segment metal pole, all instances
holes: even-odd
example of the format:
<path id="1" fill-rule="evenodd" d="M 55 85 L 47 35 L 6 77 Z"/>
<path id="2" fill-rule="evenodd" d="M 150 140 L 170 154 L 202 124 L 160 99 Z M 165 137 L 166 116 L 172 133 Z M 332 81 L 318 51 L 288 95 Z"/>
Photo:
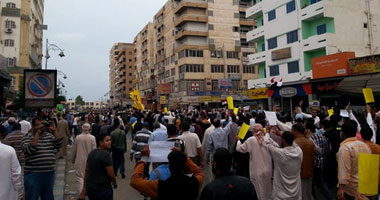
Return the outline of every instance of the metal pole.
<path id="1" fill-rule="evenodd" d="M 46 48 L 45 61 L 45 70 L 47 70 L 48 55 L 48 39 L 46 39 Z"/>

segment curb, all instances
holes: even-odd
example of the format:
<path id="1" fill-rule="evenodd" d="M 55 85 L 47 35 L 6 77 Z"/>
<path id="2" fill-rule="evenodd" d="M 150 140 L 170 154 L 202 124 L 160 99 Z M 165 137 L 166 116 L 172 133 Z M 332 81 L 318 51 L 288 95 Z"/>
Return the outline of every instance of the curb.
<path id="1" fill-rule="evenodd" d="M 64 196 L 65 180 L 65 173 L 66 163 L 66 159 L 59 159 L 56 164 L 57 164 L 55 181 L 54 186 L 53 195 L 54 193 L 54 199 L 57 200 L 64 200 Z"/>

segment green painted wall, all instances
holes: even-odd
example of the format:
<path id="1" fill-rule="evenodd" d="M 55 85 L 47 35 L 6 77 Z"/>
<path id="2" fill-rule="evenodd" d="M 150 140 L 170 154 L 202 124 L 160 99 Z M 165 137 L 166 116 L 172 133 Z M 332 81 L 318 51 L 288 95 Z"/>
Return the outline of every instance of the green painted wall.
<path id="1" fill-rule="evenodd" d="M 325 48 L 321 49 L 312 51 L 304 52 L 304 67 L 305 71 L 311 71 L 312 69 L 312 59 L 318 57 L 325 56 L 326 54 L 326 49 Z"/>
<path id="2" fill-rule="evenodd" d="M 266 78 L 266 74 L 265 67 L 266 67 L 265 63 L 261 63 L 258 65 L 259 69 L 258 67 L 259 71 L 259 78 Z"/>
<path id="3" fill-rule="evenodd" d="M 262 52 L 263 51 L 262 46 L 264 44 L 264 40 L 261 40 L 257 42 L 258 52 Z"/>
<path id="4" fill-rule="evenodd" d="M 326 29 L 328 33 L 335 33 L 335 29 L 334 18 L 321 17 L 311 21 L 302 21 L 302 38 L 305 39 L 306 39 L 312 36 L 317 35 L 317 26 L 324 24 L 326 24 Z"/>
<path id="5" fill-rule="evenodd" d="M 262 24 L 263 20 L 263 15 L 261 15 L 257 17 L 256 20 L 256 26 L 259 27 L 263 26 L 263 22 Z"/>
<path id="6" fill-rule="evenodd" d="M 309 5 L 311 4 L 311 0 L 300 0 L 300 6 L 301 8 L 305 6 L 304 5 L 310 6 Z"/>

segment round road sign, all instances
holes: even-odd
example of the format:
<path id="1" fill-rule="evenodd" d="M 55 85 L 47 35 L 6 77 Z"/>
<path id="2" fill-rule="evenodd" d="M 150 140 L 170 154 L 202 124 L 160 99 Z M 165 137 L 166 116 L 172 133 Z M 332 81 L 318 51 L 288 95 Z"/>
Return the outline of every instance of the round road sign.
<path id="1" fill-rule="evenodd" d="M 46 75 L 41 73 L 37 73 L 30 78 L 27 83 L 27 88 L 30 94 L 36 97 L 43 97 L 47 95 L 52 91 L 53 87 L 53 80 L 52 80 Z"/>

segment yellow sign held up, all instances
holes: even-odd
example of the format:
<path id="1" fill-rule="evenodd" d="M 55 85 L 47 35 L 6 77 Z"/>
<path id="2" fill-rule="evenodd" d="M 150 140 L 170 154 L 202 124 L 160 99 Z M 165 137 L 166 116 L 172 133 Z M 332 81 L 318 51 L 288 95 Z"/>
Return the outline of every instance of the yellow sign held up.
<path id="1" fill-rule="evenodd" d="M 328 115 L 331 116 L 334 114 L 334 110 L 333 109 L 329 109 L 328 111 Z"/>
<path id="2" fill-rule="evenodd" d="M 232 96 L 228 96 L 227 99 L 228 109 L 233 110 L 234 108 L 233 97 Z"/>
<path id="3" fill-rule="evenodd" d="M 145 109 L 144 105 L 142 104 L 140 92 L 139 90 L 136 90 L 130 93 L 131 100 L 132 99 L 134 102 L 134 107 L 137 109 L 144 111 Z"/>
<path id="4" fill-rule="evenodd" d="M 234 108 L 234 114 L 237 115 L 239 110 L 239 108 Z"/>
<path id="5" fill-rule="evenodd" d="M 167 107 L 164 108 L 164 113 L 167 113 L 168 111 Z"/>
<path id="6" fill-rule="evenodd" d="M 374 103 L 375 101 L 372 88 L 363 88 L 363 94 L 365 98 L 366 103 L 368 104 L 369 103 Z"/>
<path id="7" fill-rule="evenodd" d="M 250 127 L 250 126 L 245 123 L 243 123 L 240 129 L 238 136 L 240 139 L 244 139 Z"/>
<path id="8" fill-rule="evenodd" d="M 367 195 L 374 195 L 378 194 L 378 186 L 379 164 L 379 155 L 373 154 L 359 154 L 358 163 L 358 181 L 359 193 Z"/>

